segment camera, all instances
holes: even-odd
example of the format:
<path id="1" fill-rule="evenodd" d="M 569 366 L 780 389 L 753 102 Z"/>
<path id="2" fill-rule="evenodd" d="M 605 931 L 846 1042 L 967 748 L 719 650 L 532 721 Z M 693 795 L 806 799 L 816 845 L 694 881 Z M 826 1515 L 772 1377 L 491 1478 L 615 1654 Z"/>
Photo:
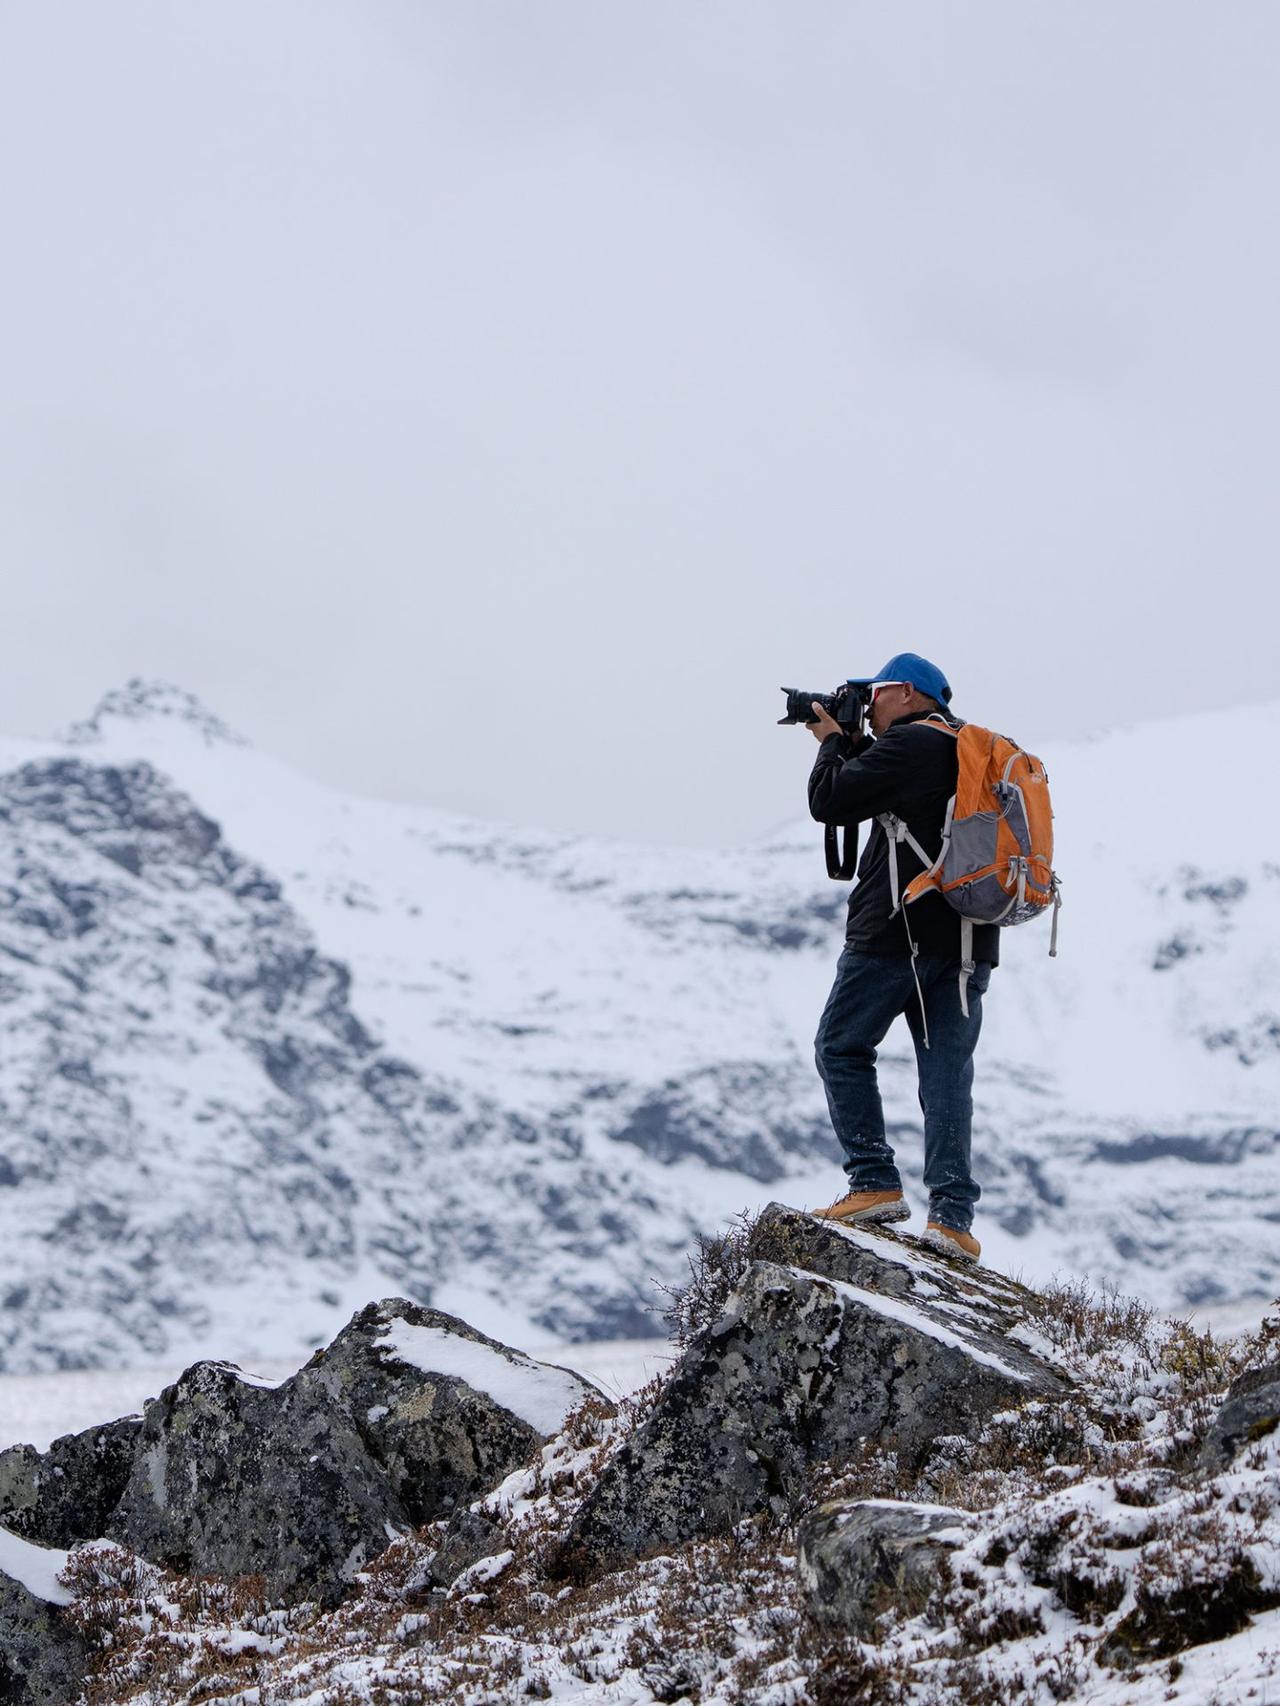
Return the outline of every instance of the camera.
<path id="1" fill-rule="evenodd" d="M 849 735 L 856 735 L 860 731 L 870 703 L 870 685 L 863 683 L 844 683 L 830 694 L 805 691 L 783 687 L 781 691 L 786 695 L 786 714 L 778 720 L 779 724 L 811 724 L 814 720 L 812 705 L 816 701 Z"/>
<path id="2" fill-rule="evenodd" d="M 819 704 L 850 738 L 860 736 L 871 699 L 871 684 L 867 682 L 844 682 L 828 695 L 784 687 L 780 690 L 786 695 L 786 711 L 779 724 L 812 724 L 814 720 L 813 703 Z M 846 882 L 856 874 L 858 851 L 858 831 L 856 825 L 846 826 L 842 852 L 839 843 L 839 830 L 829 823 L 824 830 L 824 848 L 828 877 Z"/>

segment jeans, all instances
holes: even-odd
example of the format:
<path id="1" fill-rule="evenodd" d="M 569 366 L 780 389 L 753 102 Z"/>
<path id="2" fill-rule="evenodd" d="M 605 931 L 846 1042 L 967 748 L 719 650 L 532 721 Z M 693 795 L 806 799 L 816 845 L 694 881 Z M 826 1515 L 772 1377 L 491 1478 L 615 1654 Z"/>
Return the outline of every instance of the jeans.
<path id="1" fill-rule="evenodd" d="M 815 1039 L 817 1067 L 824 1084 L 831 1120 L 845 1157 L 845 1167 L 851 1190 L 901 1190 L 901 1181 L 887 1137 L 875 1066 L 877 1049 L 896 1016 L 905 1014 L 915 1046 L 919 1079 L 919 1099 L 924 1118 L 924 1182 L 929 1192 L 929 1219 L 956 1230 L 968 1232 L 981 1191 L 970 1174 L 973 1056 L 981 1027 L 982 999 L 990 981 L 991 965 L 979 961 L 968 982 L 968 1018 L 960 1010 L 958 959 L 920 955 L 915 963 L 923 995 L 930 1047 L 925 1048 L 920 1004 L 908 955 L 875 955 L 846 946 Z"/>

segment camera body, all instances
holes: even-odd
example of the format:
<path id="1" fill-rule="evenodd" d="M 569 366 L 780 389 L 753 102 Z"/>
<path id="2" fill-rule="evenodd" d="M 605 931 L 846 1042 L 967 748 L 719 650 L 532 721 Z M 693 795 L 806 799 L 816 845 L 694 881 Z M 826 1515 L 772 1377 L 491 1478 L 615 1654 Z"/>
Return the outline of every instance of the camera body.
<path id="1" fill-rule="evenodd" d="M 786 695 L 786 714 L 778 720 L 779 724 L 811 724 L 814 720 L 812 706 L 815 701 L 851 736 L 860 733 L 870 703 L 871 689 L 868 683 L 846 683 L 841 685 L 830 694 L 811 692 L 783 687 L 781 691 Z"/>

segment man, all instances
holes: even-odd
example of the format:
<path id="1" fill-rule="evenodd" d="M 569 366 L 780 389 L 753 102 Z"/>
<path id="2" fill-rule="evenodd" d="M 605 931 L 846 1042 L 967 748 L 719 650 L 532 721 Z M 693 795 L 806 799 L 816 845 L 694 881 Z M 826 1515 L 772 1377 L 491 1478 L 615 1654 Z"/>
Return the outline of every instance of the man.
<path id="1" fill-rule="evenodd" d="M 848 1192 L 820 1213 L 844 1223 L 899 1221 L 909 1216 L 892 1148 L 887 1141 L 875 1066 L 877 1049 L 895 1018 L 905 1015 L 915 1045 L 924 1128 L 924 1182 L 930 1194 L 926 1242 L 975 1262 L 981 1247 L 969 1232 L 980 1191 L 970 1169 L 973 1056 L 981 1025 L 982 1001 L 999 954 L 997 926 L 976 925 L 965 1015 L 960 994 L 960 917 L 935 890 L 895 912 L 891 889 L 889 836 L 877 820 L 863 854 L 849 903 L 846 944 L 816 1036 L 816 1058 L 848 1179 Z M 851 739 L 815 700 L 812 729 L 821 746 L 807 786 L 811 813 L 821 823 L 847 826 L 890 813 L 932 859 L 940 849 L 946 810 L 957 782 L 956 742 L 948 732 L 924 721 L 941 715 L 951 729 L 961 726 L 948 710 L 952 690 L 940 669 L 914 653 L 894 656 L 876 677 L 855 680 L 870 691 L 870 732 Z M 900 894 L 915 875 L 927 868 L 904 838 L 896 842 Z"/>

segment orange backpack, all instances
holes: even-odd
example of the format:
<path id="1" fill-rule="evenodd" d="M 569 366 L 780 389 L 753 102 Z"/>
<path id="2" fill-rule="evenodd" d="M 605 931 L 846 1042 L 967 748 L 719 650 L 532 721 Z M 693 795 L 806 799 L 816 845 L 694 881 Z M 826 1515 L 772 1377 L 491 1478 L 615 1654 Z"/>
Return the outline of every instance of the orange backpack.
<path id="1" fill-rule="evenodd" d="M 885 813 L 879 819 L 889 838 L 891 894 L 894 912 L 936 889 L 961 916 L 960 1005 L 968 1017 L 967 983 L 974 966 L 972 951 L 974 922 L 1011 926 L 1039 916 L 1052 904 L 1053 916 L 1049 953 L 1056 956 L 1058 916 L 1061 904 L 1058 879 L 1053 870 L 1053 816 L 1044 764 L 1004 736 L 972 724 L 954 726 L 939 716 L 922 719 L 920 724 L 957 741 L 958 787 L 946 810 L 941 851 L 931 860 L 899 818 Z M 899 894 L 897 844 L 904 839 L 927 867 Z"/>

